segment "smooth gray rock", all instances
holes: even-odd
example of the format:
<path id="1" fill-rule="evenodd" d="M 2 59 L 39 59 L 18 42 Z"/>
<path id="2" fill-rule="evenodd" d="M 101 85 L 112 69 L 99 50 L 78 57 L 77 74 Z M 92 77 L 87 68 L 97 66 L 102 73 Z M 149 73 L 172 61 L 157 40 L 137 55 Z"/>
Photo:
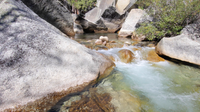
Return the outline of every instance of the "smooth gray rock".
<path id="1" fill-rule="evenodd" d="M 174 37 L 168 38 L 164 38 L 157 44 L 156 48 L 156 52 L 160 55 L 168 56 L 169 57 L 179 60 L 187 62 L 198 65 L 200 65 L 200 29 L 200 19 L 198 20 L 192 24 L 188 25 L 181 31 L 181 35 L 176 36 Z"/>
<path id="2" fill-rule="evenodd" d="M 99 20 L 106 9 L 111 6 L 115 3 L 115 0 L 97 0 L 97 5 L 96 6 L 98 7 L 96 7 L 90 11 L 85 14 L 85 19 L 89 21 L 90 22 L 94 23 L 94 24 Z"/>
<path id="3" fill-rule="evenodd" d="M 22 0 L 23 2 L 37 14 L 42 18 L 56 27 L 64 33 L 69 36 L 74 36 L 75 34 L 75 33 L 73 29 L 73 20 L 70 12 L 67 7 L 69 7 L 69 6 L 66 0 Z"/>
<path id="4" fill-rule="evenodd" d="M 19 105 L 25 105 L 29 102 L 31 102 L 46 96 L 51 93 L 64 91 L 69 89 L 70 87 L 74 87 L 80 85 L 84 83 L 89 83 L 94 80 L 95 80 L 104 73 L 107 68 L 113 66 L 113 62 L 93 51 L 64 36 L 59 30 L 45 21 L 39 17 L 33 12 L 25 5 L 19 0 L 4 0 L 0 2 L 0 69 L 0 111 L 9 108 L 13 108 Z"/>
<path id="5" fill-rule="evenodd" d="M 117 0 L 116 7 L 118 13 L 122 14 L 126 12 L 128 10 L 133 6 L 136 1 L 137 3 L 137 0 Z"/>
<path id="6" fill-rule="evenodd" d="M 124 23 L 123 23 L 122 27 L 119 32 L 118 35 L 118 36 L 123 37 L 127 37 L 132 35 L 136 28 L 136 26 L 140 19 L 145 15 L 145 11 L 140 9 L 132 9 L 129 13 Z"/>
<path id="7" fill-rule="evenodd" d="M 181 34 L 188 35 L 190 35 L 190 37 L 188 37 L 195 41 L 198 41 L 200 44 L 200 19 L 198 20 L 192 24 L 187 25 L 184 29 L 183 27 L 183 31 L 182 29 Z"/>
<path id="8" fill-rule="evenodd" d="M 198 65 L 200 65 L 200 43 L 191 39 L 190 38 L 191 35 L 188 35 L 182 34 L 175 37 L 168 38 L 164 38 L 157 44 L 156 48 L 156 52 L 160 55 L 168 56 L 168 57 L 179 60 L 187 62 Z"/>

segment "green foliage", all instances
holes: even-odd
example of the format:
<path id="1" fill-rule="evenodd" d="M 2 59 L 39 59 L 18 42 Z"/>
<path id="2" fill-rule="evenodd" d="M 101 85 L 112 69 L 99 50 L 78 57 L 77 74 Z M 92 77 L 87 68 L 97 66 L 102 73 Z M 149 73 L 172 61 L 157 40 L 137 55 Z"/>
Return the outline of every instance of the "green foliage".
<path id="1" fill-rule="evenodd" d="M 96 4 L 96 0 L 68 0 L 68 2 L 76 8 L 80 10 L 84 10 L 83 11 L 87 10 L 87 9 L 92 7 Z"/>
<path id="2" fill-rule="evenodd" d="M 180 31 L 187 25 L 192 23 L 197 20 L 200 14 L 200 4 L 199 0 L 146 0 L 151 2 L 150 9 L 147 13 L 156 19 L 156 22 L 149 23 L 149 25 L 145 24 L 142 24 L 136 32 L 144 35 L 150 39 L 157 38 L 161 38 L 165 36 L 174 36 L 180 34 Z"/>
<path id="3" fill-rule="evenodd" d="M 151 0 L 136 0 L 138 1 L 134 4 L 140 9 L 145 9 L 149 7 L 151 2 L 149 1 Z"/>

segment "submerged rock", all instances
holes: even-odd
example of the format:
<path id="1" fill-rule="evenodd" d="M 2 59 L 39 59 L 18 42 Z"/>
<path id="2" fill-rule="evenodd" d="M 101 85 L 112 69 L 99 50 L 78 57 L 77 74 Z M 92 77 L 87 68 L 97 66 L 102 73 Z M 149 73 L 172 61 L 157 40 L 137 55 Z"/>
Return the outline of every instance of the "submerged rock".
<path id="1" fill-rule="evenodd" d="M 103 43 L 101 39 L 97 39 L 95 42 L 96 45 L 102 45 L 102 43 Z"/>
<path id="2" fill-rule="evenodd" d="M 79 112 L 83 111 L 90 112 L 113 112 L 115 111 L 114 107 L 110 102 L 112 99 L 111 95 L 108 93 L 98 93 L 96 88 L 91 88 L 87 93 L 87 91 L 81 94 L 81 98 L 80 100 L 80 96 L 75 96 L 70 98 L 68 101 L 64 102 L 63 106 L 60 108 L 60 112 Z"/>
<path id="3" fill-rule="evenodd" d="M 114 64 L 111 60 L 93 51 L 86 48 L 74 41 L 68 38 L 61 32 L 56 28 L 45 21 L 39 17 L 20 1 L 12 0 L 2 0 L 0 3 L 0 41 L 0 86 L 0 111 L 4 111 L 5 109 L 9 109 L 6 111 L 48 111 L 51 107 L 53 105 L 64 96 L 71 92 L 84 90 L 83 89 L 87 86 L 96 82 L 96 80 L 105 76 L 110 73 Z"/>
<path id="4" fill-rule="evenodd" d="M 121 61 L 125 63 L 129 63 L 134 59 L 134 55 L 130 50 L 124 49 L 122 50 L 121 50 L 117 53 L 119 53 L 119 57 Z"/>
<path id="5" fill-rule="evenodd" d="M 148 53 L 147 61 L 148 60 L 149 61 L 156 62 L 165 61 L 165 59 L 164 59 L 159 56 L 158 55 L 155 51 L 156 50 L 150 50 Z"/>
<path id="6" fill-rule="evenodd" d="M 116 90 L 114 88 L 112 85 L 112 83 L 119 83 L 119 81 L 123 79 L 123 75 L 117 72 L 112 74 L 103 80 L 102 80 L 100 84 L 96 85 L 96 87 L 92 88 L 87 91 L 77 94 L 69 96 L 68 96 L 67 100 L 62 103 L 62 105 L 60 109 L 60 112 L 71 112 L 78 111 L 97 112 L 140 112 L 141 110 L 141 103 L 139 99 L 133 94 L 129 94 L 131 93 L 129 91 L 125 89 L 125 84 L 124 86 L 120 85 L 121 87 Z M 117 85 L 118 87 L 120 86 L 118 85 Z"/>

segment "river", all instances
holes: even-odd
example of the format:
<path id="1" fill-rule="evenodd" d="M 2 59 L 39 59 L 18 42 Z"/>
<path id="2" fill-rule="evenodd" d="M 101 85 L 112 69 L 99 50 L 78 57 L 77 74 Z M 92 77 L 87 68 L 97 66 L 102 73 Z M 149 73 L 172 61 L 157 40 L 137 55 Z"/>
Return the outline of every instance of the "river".
<path id="1" fill-rule="evenodd" d="M 153 47 L 129 46 L 125 46 L 121 48 L 114 48 L 107 50 L 98 50 L 97 52 L 110 56 L 112 55 L 115 59 L 114 64 L 115 62 L 116 66 L 112 74 L 103 81 L 98 85 L 103 85 L 102 88 L 113 88 L 108 91 L 114 91 L 119 92 L 124 91 L 127 93 L 121 96 L 121 97 L 125 99 L 127 94 L 131 95 L 133 97 L 138 99 L 137 104 L 139 102 L 141 112 L 200 112 L 200 70 L 198 67 L 190 66 L 179 63 L 169 62 L 171 61 L 154 62 L 148 61 L 146 58 L 148 54 L 148 51 L 156 49 Z M 122 49 L 127 49 L 131 51 L 135 55 L 135 59 L 130 63 L 125 63 L 121 62 L 118 56 L 118 52 Z M 124 108 L 123 112 L 133 111 L 126 106 L 130 104 L 130 108 L 132 104 L 136 103 L 135 101 L 131 102 L 125 102 L 125 107 L 122 103 L 120 108 Z M 87 39 L 98 38 L 100 35 L 94 35 L 84 35 Z M 116 39 L 116 34 L 110 34 L 111 38 L 107 35 L 109 38 Z M 132 50 L 137 48 L 141 50 Z"/>

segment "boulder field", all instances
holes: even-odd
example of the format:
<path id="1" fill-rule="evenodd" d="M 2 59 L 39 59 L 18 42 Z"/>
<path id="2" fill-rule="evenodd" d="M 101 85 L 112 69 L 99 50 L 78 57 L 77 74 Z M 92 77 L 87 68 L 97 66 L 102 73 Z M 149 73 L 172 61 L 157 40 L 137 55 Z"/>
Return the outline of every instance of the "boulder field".
<path id="1" fill-rule="evenodd" d="M 87 86 L 95 82 L 99 79 L 109 74 L 113 68 L 114 64 L 111 60 L 87 48 L 72 40 L 67 37 L 61 32 L 56 28 L 42 19 L 38 16 L 22 2 L 19 0 L 1 0 L 0 3 L 0 67 L 0 111 L 5 111 L 5 109 L 9 109 L 6 111 L 45 111 L 49 110 L 62 96 L 64 96 L 70 92 L 77 91 L 81 90 Z M 57 98 L 58 95 L 60 98 Z"/>

